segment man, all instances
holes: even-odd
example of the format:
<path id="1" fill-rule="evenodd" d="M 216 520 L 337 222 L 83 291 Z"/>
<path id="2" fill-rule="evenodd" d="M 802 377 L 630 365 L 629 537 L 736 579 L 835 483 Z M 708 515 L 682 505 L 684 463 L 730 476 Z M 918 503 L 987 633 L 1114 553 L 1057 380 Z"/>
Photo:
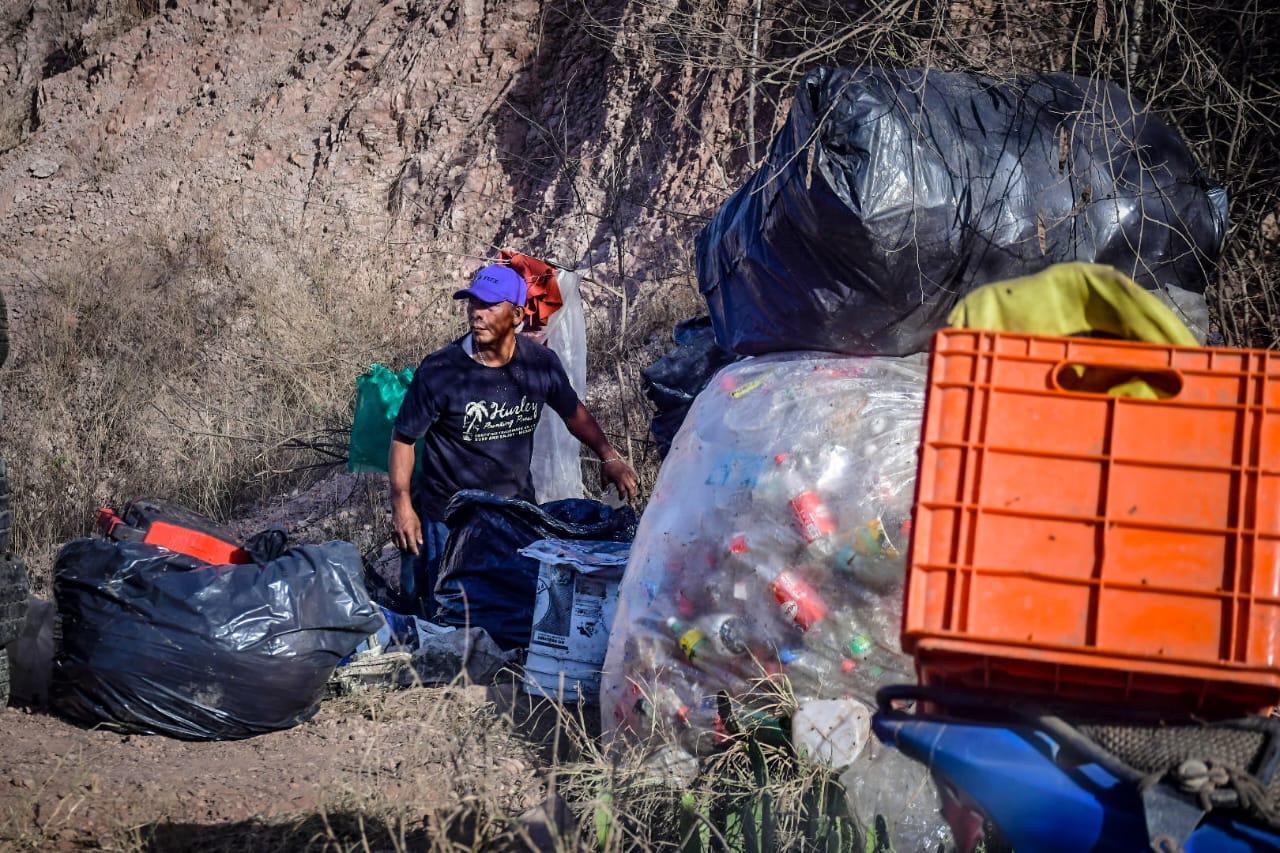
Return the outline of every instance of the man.
<path id="1" fill-rule="evenodd" d="M 389 458 L 390 489 L 396 540 L 401 552 L 402 593 L 432 617 L 431 599 L 448 530 L 442 522 L 445 506 L 456 491 L 473 488 L 530 501 L 535 500 L 530 471 L 534 431 L 547 404 L 563 419 L 569 431 L 601 459 L 601 485 L 613 484 L 627 500 L 636 496 L 636 473 L 613 449 L 592 414 L 581 404 L 555 352 L 517 334 L 525 315 L 527 284 L 511 267 L 494 264 L 479 270 L 468 287 L 453 294 L 455 299 L 466 299 L 470 333 L 427 356 L 418 368 L 395 423 Z M 425 439 L 421 470 L 413 477 L 418 439 Z"/>

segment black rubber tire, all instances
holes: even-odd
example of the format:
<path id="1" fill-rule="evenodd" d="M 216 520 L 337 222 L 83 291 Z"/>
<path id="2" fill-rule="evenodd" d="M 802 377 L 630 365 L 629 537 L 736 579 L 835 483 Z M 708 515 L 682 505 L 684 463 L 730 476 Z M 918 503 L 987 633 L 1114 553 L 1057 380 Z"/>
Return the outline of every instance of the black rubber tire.
<path id="1" fill-rule="evenodd" d="M 21 561 L 9 555 L 0 560 L 0 650 L 16 638 L 22 627 L 27 607 L 29 590 L 27 573 Z"/>
<path id="2" fill-rule="evenodd" d="M 10 482 L 7 470 L 7 466 L 3 459 L 0 459 L 0 554 L 8 553 L 11 541 L 12 517 L 10 503 Z"/>

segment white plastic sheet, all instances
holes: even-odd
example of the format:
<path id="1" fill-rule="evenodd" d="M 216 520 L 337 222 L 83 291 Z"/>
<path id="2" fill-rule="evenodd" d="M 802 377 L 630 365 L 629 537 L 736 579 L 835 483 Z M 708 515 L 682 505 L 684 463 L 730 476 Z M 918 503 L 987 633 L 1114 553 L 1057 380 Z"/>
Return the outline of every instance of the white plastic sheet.
<path id="1" fill-rule="evenodd" d="M 548 414 L 541 419 L 535 431 L 531 473 L 538 503 L 584 496 L 580 457 L 580 444 L 568 431 L 561 419 Z M 577 395 L 584 396 L 586 388 L 586 338 L 585 319 L 580 292 L 580 277 L 577 273 L 561 270 L 556 273 L 563 306 L 551 316 L 547 328 L 547 345 L 558 354 Z"/>

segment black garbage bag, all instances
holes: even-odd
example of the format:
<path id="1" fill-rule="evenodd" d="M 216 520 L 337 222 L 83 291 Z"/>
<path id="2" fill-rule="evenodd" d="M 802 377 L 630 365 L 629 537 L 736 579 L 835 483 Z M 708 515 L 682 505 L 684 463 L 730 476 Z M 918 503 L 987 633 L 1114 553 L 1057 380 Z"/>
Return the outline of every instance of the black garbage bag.
<path id="1" fill-rule="evenodd" d="M 724 350 L 717 345 L 710 317 L 702 316 L 678 323 L 672 333 L 676 345 L 641 373 L 645 394 L 656 408 L 650 428 L 660 455 L 665 457 L 694 399 L 718 370 L 740 358 Z"/>
<path id="2" fill-rule="evenodd" d="M 697 237 L 697 272 L 720 346 L 739 354 L 812 349 L 863 355 L 903 355 L 921 351 L 959 298 L 982 284 L 1039 271 L 1053 263 L 1076 260 L 1110 264 L 1151 290 L 1170 288 L 1200 294 L 1211 279 L 1226 230 L 1226 192 L 1204 175 L 1177 134 L 1113 84 L 1062 74 L 1024 75 L 1005 80 L 939 71 L 823 68 L 810 72 L 798 87 L 790 113 L 761 169 L 722 206 Z"/>
<path id="3" fill-rule="evenodd" d="M 290 727 L 314 715 L 334 666 L 383 623 L 381 611 L 371 602 L 363 586 L 361 558 L 354 545 L 344 542 L 297 546 L 266 564 L 185 568 L 178 554 L 146 543 L 81 538 L 63 547 L 55 564 L 54 593 L 62 623 L 62 642 L 54 664 L 53 706 L 71 719 L 130 732 L 161 734 L 191 740 L 236 739 Z"/>
<path id="4" fill-rule="evenodd" d="M 482 627 L 505 650 L 528 647 L 539 566 L 537 561 L 521 555 L 519 550 L 542 538 L 630 542 L 636 532 L 637 518 L 631 507 L 611 508 L 597 501 L 578 499 L 554 501 L 539 506 L 518 499 L 501 497 L 481 490 L 458 491 L 446 508 L 444 520 L 450 531 L 442 561 L 435 596 L 439 606 L 435 621 L 445 625 Z"/>

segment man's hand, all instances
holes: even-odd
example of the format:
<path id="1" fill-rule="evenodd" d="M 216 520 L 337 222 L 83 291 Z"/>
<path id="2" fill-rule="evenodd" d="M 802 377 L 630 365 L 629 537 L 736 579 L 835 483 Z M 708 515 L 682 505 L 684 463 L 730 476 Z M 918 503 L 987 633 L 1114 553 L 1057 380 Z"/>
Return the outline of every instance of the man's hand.
<path id="1" fill-rule="evenodd" d="M 420 547 L 423 543 L 423 536 L 421 520 L 409 501 L 395 501 L 393 505 L 393 521 L 396 545 L 403 551 L 408 551 L 415 555 L 419 554 Z"/>
<path id="2" fill-rule="evenodd" d="M 390 498 L 393 514 L 393 524 L 396 544 L 400 549 L 417 555 L 423 540 L 421 520 L 413 507 L 410 487 L 415 461 L 415 443 L 413 439 L 394 432 L 389 453 L 388 463 Z"/>
<path id="3" fill-rule="evenodd" d="M 583 404 L 579 403 L 573 415 L 565 419 L 565 424 L 571 434 L 594 452 L 602 460 L 601 471 L 601 487 L 606 488 L 611 484 L 616 487 L 620 496 L 627 500 L 635 499 L 638 491 L 637 475 L 628 463 L 622 459 L 612 447 L 598 423 Z"/>
<path id="4" fill-rule="evenodd" d="M 601 466 L 601 485 L 604 489 L 611 484 L 615 486 L 620 496 L 629 501 L 635 498 L 638 490 L 637 475 L 628 463 L 620 457 L 615 456 Z"/>

